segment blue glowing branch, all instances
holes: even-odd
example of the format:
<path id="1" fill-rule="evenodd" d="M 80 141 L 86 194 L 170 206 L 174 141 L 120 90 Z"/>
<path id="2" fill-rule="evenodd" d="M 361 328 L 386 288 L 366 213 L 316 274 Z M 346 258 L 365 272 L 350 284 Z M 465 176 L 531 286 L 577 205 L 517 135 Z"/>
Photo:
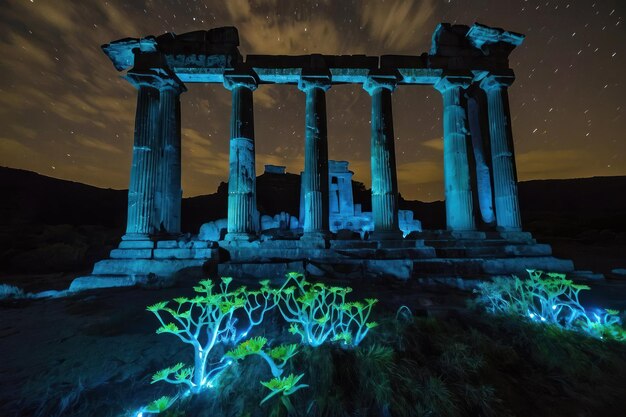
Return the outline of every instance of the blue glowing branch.
<path id="1" fill-rule="evenodd" d="M 529 278 L 525 280 L 500 278 L 494 278 L 491 282 L 481 283 L 475 292 L 479 293 L 477 300 L 479 304 L 483 304 L 489 313 L 511 314 L 524 316 L 532 321 L 554 325 L 569 330 L 582 331 L 594 337 L 601 338 L 609 337 L 616 340 L 626 341 L 626 332 L 622 326 L 618 311 L 608 310 L 590 313 L 580 304 L 579 295 L 581 291 L 591 289 L 587 286 L 574 283 L 563 274 L 555 273 L 546 273 L 534 270 L 528 270 Z"/>
<path id="2" fill-rule="evenodd" d="M 158 303 L 148 308 L 157 318 L 161 325 L 157 333 L 170 333 L 193 347 L 194 366 L 189 368 L 166 368 L 155 375 L 157 381 L 163 381 L 178 385 L 183 384 L 189 387 L 193 394 L 211 386 L 219 376 L 232 362 L 223 358 L 209 366 L 209 360 L 214 360 L 212 352 L 215 346 L 222 344 L 233 344 L 245 336 L 250 329 L 262 322 L 265 312 L 274 307 L 273 296 L 266 284 L 257 292 L 248 292 L 244 286 L 230 292 L 229 287 L 232 278 L 222 278 L 218 290 L 214 292 L 214 284 L 209 280 L 203 280 L 193 289 L 198 295 L 193 298 L 180 297 L 173 300 L 178 306 L 174 309 L 168 307 L 168 302 Z M 248 318 L 247 331 L 238 332 L 236 325 L 241 318 Z M 163 317 L 165 312 L 174 320 L 168 324 Z"/>
<path id="3" fill-rule="evenodd" d="M 320 345 L 328 340 L 337 341 L 342 341 L 344 345 L 353 347 L 358 345 L 367 334 L 370 329 L 376 326 L 376 322 L 368 322 L 373 305 L 378 301 L 374 299 L 368 299 L 363 302 L 346 302 L 346 295 L 353 290 L 348 287 L 330 287 L 320 283 L 313 284 L 306 281 L 301 274 L 292 273 L 287 276 L 286 281 L 280 291 L 281 302 L 277 303 L 279 310 L 286 321 L 291 324 L 289 331 L 293 334 L 300 336 L 302 343 L 315 347 Z"/>

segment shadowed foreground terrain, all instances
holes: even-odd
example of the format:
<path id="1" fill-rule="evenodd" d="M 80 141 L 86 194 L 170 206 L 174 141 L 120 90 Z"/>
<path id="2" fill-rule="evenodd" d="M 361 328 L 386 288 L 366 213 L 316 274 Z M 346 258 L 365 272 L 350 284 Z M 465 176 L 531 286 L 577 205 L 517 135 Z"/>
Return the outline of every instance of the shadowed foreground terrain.
<path id="1" fill-rule="evenodd" d="M 465 306 L 474 294 L 450 288 L 424 288 L 410 282 L 340 282 L 355 288 L 356 298 L 378 297 L 374 319 L 379 323 L 356 350 L 347 350 L 334 345 L 301 349 L 285 373 L 305 373 L 301 382 L 310 385 L 289 397 L 300 416 L 622 416 L 626 405 L 626 349 L 623 344 L 598 340 L 508 318 L 496 318 Z M 192 294 L 192 286 L 201 276 L 201 271 L 186 271 L 171 288 L 131 288 L 90 291 L 59 299 L 0 299 L 0 416 L 131 416 L 155 398 L 176 393 L 174 387 L 166 383 L 149 384 L 155 371 L 191 358 L 190 349 L 171 335 L 156 335 L 157 321 L 145 308 L 155 302 Z M 45 177 L 29 172 L 0 167 L 0 284 L 13 284 L 29 292 L 66 288 L 73 277 L 89 271 L 96 260 L 106 257 L 122 235 L 125 220 L 126 192 L 107 190 Z M 539 241 L 551 244 L 557 257 L 574 259 L 577 268 L 606 273 L 608 280 L 595 282 L 582 301 L 589 306 L 626 310 L 626 292 L 623 278 L 611 274 L 612 269 L 626 267 L 626 198 L 614 191 L 626 189 L 626 177 L 535 181 L 519 184 L 524 225 Z M 216 387 L 203 395 L 180 401 L 162 415 L 170 417 L 193 416 L 286 416 L 285 409 L 276 397 L 259 407 L 268 392 L 259 382 L 271 379 L 259 358 L 248 358 L 223 374 Z M 197 230 L 201 222 L 226 216 L 225 184 L 215 194 L 183 200 L 183 216 L 186 230 Z M 259 176 L 259 207 L 270 212 L 280 209 L 297 213 L 298 198 L 286 199 L 279 208 L 273 195 L 298 193 L 298 177 L 282 175 L 280 179 Z M 402 209 L 413 209 L 425 228 L 443 228 L 443 202 L 423 203 L 400 200 Z M 276 344 L 297 342 L 277 317 L 270 315 L 255 333 Z M 368 209 L 369 190 L 355 182 L 355 202 Z"/>
<path id="2" fill-rule="evenodd" d="M 453 290 L 440 291 L 403 284 L 359 285 L 355 290 L 355 299 L 374 295 L 380 299 L 373 318 L 380 323 L 354 351 L 332 345 L 301 349 L 285 372 L 304 373 L 303 383 L 310 385 L 289 397 L 301 416 L 621 416 L 626 405 L 626 350 L 623 344 L 602 341 L 512 319 L 495 317 L 464 307 L 472 294 Z M 43 300 L 5 300 L 0 303 L 0 349 L 3 353 L 0 369 L 0 416 L 133 416 L 140 407 L 161 396 L 175 394 L 175 387 L 163 382 L 150 385 L 152 373 L 180 361 L 191 362 L 191 350 L 173 335 L 156 335 L 157 320 L 144 306 L 190 293 L 194 279 L 182 276 L 176 286 L 168 289 L 116 289 L 82 293 L 68 298 Z M 169 416 L 287 416 L 278 397 L 259 407 L 259 402 L 269 392 L 258 383 L 270 379 L 265 363 L 253 356 L 232 367 L 218 380 L 216 387 L 199 396 L 180 401 L 162 415 Z M 276 344 L 298 342 L 277 318 L 271 315 L 254 333 Z"/>

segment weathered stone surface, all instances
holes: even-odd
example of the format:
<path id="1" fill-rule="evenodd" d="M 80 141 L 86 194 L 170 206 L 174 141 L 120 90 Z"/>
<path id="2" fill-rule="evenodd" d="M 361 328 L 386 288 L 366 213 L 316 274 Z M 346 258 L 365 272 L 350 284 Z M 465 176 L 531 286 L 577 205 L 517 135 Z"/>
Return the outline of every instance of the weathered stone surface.
<path id="1" fill-rule="evenodd" d="M 200 240 L 209 241 L 216 241 L 221 240 L 224 236 L 227 230 L 227 219 L 221 219 L 214 221 L 203 224 L 200 229 L 198 237 Z"/>
<path id="2" fill-rule="evenodd" d="M 301 262 L 265 263 L 247 263 L 243 264 L 235 263 L 227 263 L 219 264 L 218 269 L 218 275 L 223 276 L 236 276 L 239 278 L 258 278 L 262 279 L 269 278 L 283 277 L 289 272 L 305 272 L 304 264 Z"/>
<path id="3" fill-rule="evenodd" d="M 536 269 L 554 272 L 570 272 L 574 271 L 574 266 L 572 261 L 568 260 L 559 259 L 551 257 L 535 257 L 531 258 L 521 257 L 515 258 L 491 259 L 483 261 L 483 269 L 486 274 L 499 274 L 524 273 L 528 269 Z"/>
<path id="4" fill-rule="evenodd" d="M 104 288 L 134 286 L 140 284 L 144 284 L 148 282 L 147 275 L 123 275 L 119 276 L 89 276 L 76 278 L 71 284 L 69 290 L 71 292 L 76 292 L 93 289 Z"/>
<path id="5" fill-rule="evenodd" d="M 110 257 L 114 259 L 131 259 L 152 258 L 152 249 L 113 249 L 110 254 Z"/>
<path id="6" fill-rule="evenodd" d="M 154 248 L 155 243 L 151 240 L 122 240 L 118 246 L 119 249 L 150 249 Z"/>

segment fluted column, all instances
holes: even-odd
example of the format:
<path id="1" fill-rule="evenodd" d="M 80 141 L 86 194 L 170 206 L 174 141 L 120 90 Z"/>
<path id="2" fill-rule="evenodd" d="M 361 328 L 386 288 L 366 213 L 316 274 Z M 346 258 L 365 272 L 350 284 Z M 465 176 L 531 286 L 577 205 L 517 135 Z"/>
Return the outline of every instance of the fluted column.
<path id="1" fill-rule="evenodd" d="M 302 177 L 302 187 L 304 206 L 304 223 L 302 241 L 317 242 L 322 244 L 329 234 L 329 206 L 328 183 L 328 148 L 325 92 L 330 88 L 331 82 L 329 75 L 316 76 L 312 75 L 300 78 L 299 87 L 306 95 L 305 120 L 305 158 L 304 171 Z"/>
<path id="2" fill-rule="evenodd" d="M 172 79 L 160 89 L 160 109 L 162 144 L 159 167 L 159 183 L 157 187 L 157 214 L 159 221 L 159 231 L 171 235 L 181 234 L 181 202 L 182 198 L 181 177 L 181 127 L 180 94 L 187 90 L 180 81 Z"/>
<path id="3" fill-rule="evenodd" d="M 492 158 L 496 219 L 497 227 L 503 231 L 521 231 L 521 219 L 518 198 L 516 169 L 514 155 L 508 98 L 508 88 L 514 80 L 513 73 L 505 75 L 490 75 L 483 79 L 480 86 L 486 91 L 487 99 Z"/>
<path id="4" fill-rule="evenodd" d="M 485 225 L 495 225 L 495 214 L 493 206 L 493 201 L 490 151 L 487 147 L 489 135 L 488 132 L 488 123 L 482 123 L 487 118 L 486 111 L 486 99 L 481 89 L 475 84 L 467 90 L 467 114 L 474 159 L 476 180 L 476 194 L 478 201 L 479 212 L 482 220 Z"/>
<path id="5" fill-rule="evenodd" d="M 434 86 L 443 95 L 444 127 L 444 177 L 447 226 L 448 230 L 457 231 L 475 230 L 475 222 L 473 210 L 473 202 L 468 157 L 468 136 L 466 110 L 462 102 L 462 90 L 468 87 L 473 77 L 462 76 L 444 76 Z"/>
<path id="6" fill-rule="evenodd" d="M 130 72 L 125 76 L 138 90 L 138 94 L 135 125 L 133 153 L 128 196 L 128 203 L 127 226 L 124 240 L 147 240 L 158 229 L 158 221 L 155 217 L 155 184 L 156 180 L 160 137 L 159 78 L 149 74 Z"/>
<path id="7" fill-rule="evenodd" d="M 398 192 L 393 125 L 391 92 L 396 88 L 396 79 L 394 75 L 382 76 L 369 76 L 363 88 L 371 95 L 371 177 L 372 209 L 374 220 L 373 239 L 397 239 L 402 238 L 402 233 L 399 228 L 398 217 Z"/>
<path id="8" fill-rule="evenodd" d="M 235 241 L 249 241 L 254 239 L 256 235 L 255 219 L 256 205 L 256 184 L 253 105 L 253 92 L 257 87 L 257 80 L 253 73 L 248 71 L 232 71 L 224 75 L 224 86 L 232 92 L 232 99 L 230 138 L 229 176 L 228 195 L 228 220 L 226 240 Z"/>

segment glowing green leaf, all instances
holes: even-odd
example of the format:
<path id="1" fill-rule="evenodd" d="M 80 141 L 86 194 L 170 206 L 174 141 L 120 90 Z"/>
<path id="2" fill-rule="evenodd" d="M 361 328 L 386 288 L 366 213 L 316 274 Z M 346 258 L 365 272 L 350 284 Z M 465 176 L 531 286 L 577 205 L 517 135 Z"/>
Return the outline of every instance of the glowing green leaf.
<path id="1" fill-rule="evenodd" d="M 295 324 L 291 324 L 289 329 L 289 333 L 294 334 L 294 335 L 300 333 L 300 331 L 299 327 Z"/>
<path id="2" fill-rule="evenodd" d="M 330 318 L 328 315 L 324 315 L 324 316 L 315 319 L 316 322 L 322 325 L 328 322 Z"/>
<path id="3" fill-rule="evenodd" d="M 366 323 L 366 327 L 369 329 L 371 329 L 378 326 L 378 323 L 376 322 L 368 322 L 370 323 Z"/>
<path id="4" fill-rule="evenodd" d="M 158 413 L 162 412 L 166 410 L 173 404 L 174 400 L 173 398 L 167 396 L 163 396 L 147 405 L 143 410 L 149 413 Z"/>
<path id="5" fill-rule="evenodd" d="M 147 307 L 147 310 L 153 312 L 155 312 L 164 309 L 167 305 L 168 303 L 165 301 L 163 301 Z"/>
<path id="6" fill-rule="evenodd" d="M 226 353 L 226 356 L 230 357 L 237 360 L 242 359 L 250 355 L 259 353 L 263 348 L 267 342 L 267 339 L 263 337 L 256 337 L 247 340 L 241 343 L 234 349 Z"/>
<path id="7" fill-rule="evenodd" d="M 175 334 L 180 332 L 180 330 L 175 323 L 168 323 L 167 325 L 159 327 L 156 332 L 157 334 L 166 333 L 171 333 Z"/>
<path id="8" fill-rule="evenodd" d="M 297 352 L 297 344 L 290 344 L 288 345 L 280 345 L 273 348 L 269 350 L 268 354 L 272 359 L 279 360 L 285 362 L 290 358 L 294 356 Z"/>

